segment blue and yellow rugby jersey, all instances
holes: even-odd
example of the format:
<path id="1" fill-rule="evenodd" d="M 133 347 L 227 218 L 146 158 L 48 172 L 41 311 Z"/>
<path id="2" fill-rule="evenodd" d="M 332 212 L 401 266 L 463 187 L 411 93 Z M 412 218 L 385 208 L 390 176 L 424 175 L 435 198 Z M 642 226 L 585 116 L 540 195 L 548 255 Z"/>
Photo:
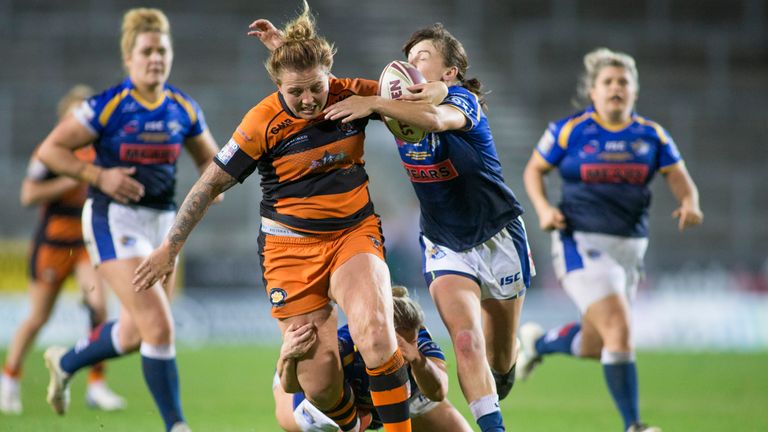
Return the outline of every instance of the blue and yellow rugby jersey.
<path id="1" fill-rule="evenodd" d="M 338 231 L 357 225 L 374 212 L 368 189 L 368 178 L 363 161 L 365 130 L 368 119 L 360 119 L 344 124 L 339 121 L 327 121 L 321 116 L 308 120 L 295 116 L 286 105 L 279 92 L 275 92 L 261 101 L 247 113 L 227 144 L 213 160 L 223 169 L 241 183 L 257 168 L 261 177 L 262 199 L 260 211 L 261 215 L 297 230 L 309 232 L 329 232 Z M 377 94 L 378 84 L 374 81 L 359 79 L 344 79 L 330 78 L 327 107 L 352 95 L 368 96 Z"/>
<path id="2" fill-rule="evenodd" d="M 664 129 L 656 123 L 634 114 L 629 124 L 616 128 L 608 127 L 597 115 L 592 106 L 585 110 L 549 125 L 537 146 L 537 152 L 549 164 L 557 167 L 563 180 L 561 209 L 566 219 L 568 229 L 629 237 L 646 237 L 648 233 L 648 210 L 651 199 L 649 184 L 657 171 L 663 172 L 682 160 L 674 142 Z"/>
<path id="3" fill-rule="evenodd" d="M 122 83 L 88 99 L 75 112 L 75 116 L 87 127 L 97 135 L 94 145 L 96 152 L 95 164 L 104 168 L 123 167 L 136 167 L 135 179 L 145 186 L 145 195 L 136 205 L 162 210 L 175 209 L 176 163 L 185 140 L 203 133 L 207 128 L 202 111 L 194 100 L 176 88 L 166 84 L 163 98 L 154 103 L 149 103 L 139 96 L 128 77 Z M 112 199 L 96 188 L 90 187 L 89 195 L 96 201 L 108 202 Z"/>
<path id="4" fill-rule="evenodd" d="M 450 106 L 460 111 L 468 119 L 465 130 L 454 130 L 430 134 L 422 141 L 414 144 L 398 141 L 398 146 L 403 165 L 419 199 L 421 210 L 421 230 L 432 241 L 456 251 L 463 251 L 486 241 L 524 212 L 514 194 L 504 182 L 501 166 L 487 119 L 479 104 L 477 96 L 461 86 L 452 86 L 442 104 Z"/>
<path id="5" fill-rule="evenodd" d="M 355 395 L 355 404 L 360 408 L 369 410 L 373 415 L 374 420 L 373 424 L 380 423 L 370 395 L 368 376 L 362 356 L 357 350 L 349 332 L 348 326 L 344 325 L 337 330 L 341 360 L 345 379 L 351 386 Z M 425 356 L 445 362 L 445 357 L 439 345 L 434 341 L 426 328 L 422 326 L 419 331 L 417 341 L 418 348 Z M 409 401 L 417 398 L 421 393 L 409 369 L 411 395 Z"/>

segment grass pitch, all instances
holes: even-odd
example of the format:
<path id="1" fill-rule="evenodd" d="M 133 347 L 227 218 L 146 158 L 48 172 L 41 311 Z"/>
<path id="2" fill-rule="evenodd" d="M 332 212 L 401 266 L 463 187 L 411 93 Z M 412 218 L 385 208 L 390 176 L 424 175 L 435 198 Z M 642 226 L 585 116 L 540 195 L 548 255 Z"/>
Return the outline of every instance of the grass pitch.
<path id="1" fill-rule="evenodd" d="M 665 431 L 768 431 L 768 366 L 768 353 L 640 353 L 638 359 L 640 379 L 641 413 L 646 421 L 663 427 Z M 279 430 L 273 417 L 271 382 L 278 350 L 277 346 L 256 346 L 224 347 L 207 346 L 197 349 L 180 347 L 178 356 L 183 404 L 188 421 L 195 432 L 270 432 Z M 550 356 L 528 382 L 519 383 L 502 405 L 508 430 L 534 432 L 581 431 L 585 432 L 622 431 L 622 424 L 605 387 L 600 366 L 595 362 Z M 91 410 L 84 403 L 85 373 L 79 373 L 72 384 L 72 402 L 69 413 L 64 417 L 56 416 L 44 401 L 47 376 L 40 351 L 34 351 L 27 359 L 23 381 L 24 415 L 16 417 L 0 415 L 0 432 L 163 431 L 163 425 L 144 383 L 138 354 L 109 362 L 107 374 L 110 385 L 129 400 L 127 411 L 108 413 Z M 455 376 L 455 364 L 449 344 L 444 343 L 451 375 L 450 399 L 465 416 L 470 416 Z"/>

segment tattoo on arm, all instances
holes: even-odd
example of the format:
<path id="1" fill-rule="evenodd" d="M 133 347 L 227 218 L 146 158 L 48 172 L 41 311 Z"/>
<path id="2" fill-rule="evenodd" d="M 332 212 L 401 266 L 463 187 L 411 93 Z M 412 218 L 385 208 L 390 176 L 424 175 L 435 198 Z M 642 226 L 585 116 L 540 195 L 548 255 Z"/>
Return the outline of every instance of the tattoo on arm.
<path id="1" fill-rule="evenodd" d="M 203 217 L 214 198 L 231 187 L 236 183 L 236 179 L 222 170 L 215 164 L 211 164 L 194 185 L 183 202 L 178 212 L 174 223 L 167 237 L 174 255 L 179 251 L 189 235 L 196 225 Z"/>

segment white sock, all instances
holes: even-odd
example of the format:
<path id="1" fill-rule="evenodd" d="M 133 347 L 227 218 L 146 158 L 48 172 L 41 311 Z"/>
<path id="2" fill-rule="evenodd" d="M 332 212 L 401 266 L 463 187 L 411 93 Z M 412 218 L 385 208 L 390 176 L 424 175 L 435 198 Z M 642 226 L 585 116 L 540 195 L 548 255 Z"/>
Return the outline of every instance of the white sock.
<path id="1" fill-rule="evenodd" d="M 491 394 L 479 398 L 469 403 L 469 407 L 476 421 L 477 420 L 486 415 L 496 411 L 500 411 L 499 403 L 499 399 L 497 394 Z"/>

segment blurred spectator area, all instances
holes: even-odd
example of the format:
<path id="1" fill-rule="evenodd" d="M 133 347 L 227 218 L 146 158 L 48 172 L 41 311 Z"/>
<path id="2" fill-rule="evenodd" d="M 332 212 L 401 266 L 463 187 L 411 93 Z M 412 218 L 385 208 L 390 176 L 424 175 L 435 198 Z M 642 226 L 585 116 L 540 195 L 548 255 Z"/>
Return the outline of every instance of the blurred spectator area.
<path id="1" fill-rule="evenodd" d="M 675 139 L 701 192 L 705 225 L 680 235 L 670 214 L 676 205 L 662 178 L 655 181 L 651 241 L 647 262 L 650 273 L 717 265 L 738 272 L 760 274 L 768 257 L 768 149 L 768 110 L 764 107 L 768 92 L 768 2 L 761 0 L 641 0 L 620 3 L 606 0 L 418 1 L 394 0 L 364 4 L 347 0 L 310 1 L 317 15 L 320 31 L 339 48 L 333 71 L 339 76 L 359 76 L 377 79 L 383 64 L 402 56 L 400 48 L 413 30 L 440 20 L 464 42 L 471 58 L 470 76 L 478 76 L 488 89 L 489 116 L 508 182 L 529 210 L 526 220 L 542 281 L 550 281 L 549 238 L 543 233 L 522 189 L 522 168 L 548 122 L 574 112 L 571 102 L 584 53 L 602 45 L 632 54 L 638 62 L 641 88 L 637 112 L 662 124 Z M 55 103 L 72 84 L 83 82 L 101 90 L 120 81 L 123 75 L 119 48 L 120 16 L 135 3 L 123 0 L 0 0 L 0 127 L 0 199 L 4 200 L 0 238 L 25 241 L 31 234 L 35 211 L 18 206 L 18 188 L 30 153 L 55 123 Z M 267 53 L 257 40 L 245 36 L 249 22 L 263 16 L 280 25 L 295 14 L 300 1 L 153 1 L 170 16 L 176 57 L 170 82 L 192 95 L 203 106 L 209 126 L 220 145 L 224 145 L 244 113 L 275 87 L 262 67 Z M 186 245 L 187 283 L 193 285 L 260 285 L 256 240 L 259 224 L 259 180 L 255 176 L 227 193 L 225 203 L 213 208 Z M 417 208 L 388 133 L 379 123 L 368 129 L 367 161 L 377 212 L 383 216 L 394 280 L 421 285 L 417 240 Z M 188 158 L 181 160 L 178 197 L 181 201 L 197 175 Z"/>

